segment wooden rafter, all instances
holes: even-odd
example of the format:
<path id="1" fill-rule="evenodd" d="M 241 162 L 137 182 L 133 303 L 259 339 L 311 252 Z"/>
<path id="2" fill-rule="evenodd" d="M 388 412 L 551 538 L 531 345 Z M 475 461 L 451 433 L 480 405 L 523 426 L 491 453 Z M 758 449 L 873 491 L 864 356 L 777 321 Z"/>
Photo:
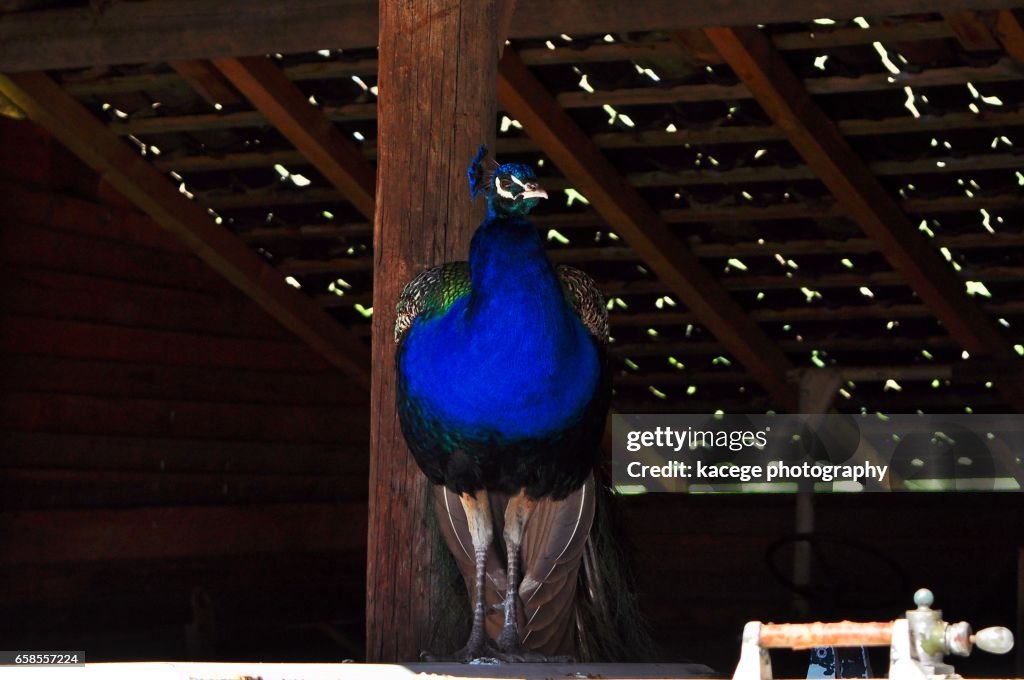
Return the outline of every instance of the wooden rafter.
<path id="1" fill-rule="evenodd" d="M 997 38 L 1002 45 L 1007 55 L 1019 64 L 1024 64 L 1024 28 L 1014 12 L 1008 9 L 997 12 L 994 29 Z"/>
<path id="2" fill-rule="evenodd" d="M 708 36 L 740 79 L 747 84 L 768 116 L 785 132 L 790 142 L 829 189 L 843 209 L 879 247 L 894 269 L 934 312 L 957 342 L 970 353 L 1003 359 L 1013 358 L 1014 352 L 993 321 L 966 294 L 964 285 L 934 249 L 914 227 L 896 200 L 890 195 L 848 144 L 834 124 L 812 100 L 803 84 L 759 30 L 746 28 L 715 28 L 706 30 Z M 1024 392 L 1005 383 L 1000 387 L 1013 405 L 1024 409 Z"/>
<path id="3" fill-rule="evenodd" d="M 230 106 L 241 103 L 241 99 L 235 91 L 224 79 L 218 70 L 208 60 L 176 60 L 169 63 L 175 72 L 187 81 L 191 87 L 211 105 Z"/>
<path id="4" fill-rule="evenodd" d="M 373 48 L 378 40 L 378 3 L 372 0 L 293 0 L 285 4 L 272 0 L 223 0 L 214 4 L 203 0 L 152 0 L 145 3 L 113 3 L 100 6 L 13 13 L 0 18 L 0 69 L 9 72 L 200 58 L 228 55 L 303 52 L 325 48 Z M 892 0 L 832 0 L 825 9 L 819 0 L 744 0 L 704 3 L 698 12 L 681 10 L 678 0 L 638 0 L 629 4 L 620 0 L 519 0 L 509 37 L 536 38 L 567 30 L 584 35 L 736 24 L 804 21 L 825 12 L 834 19 L 887 15 L 893 11 Z M 899 12 L 909 14 L 949 10 L 1006 8 L 1019 4 L 1014 0 L 904 0 Z"/>
<path id="5" fill-rule="evenodd" d="M 995 36 L 985 13 L 969 10 L 949 12 L 943 15 L 954 35 L 963 48 L 969 51 L 988 51 L 1001 49 L 1001 45 Z"/>
<path id="6" fill-rule="evenodd" d="M 286 284 L 281 274 L 225 229 L 215 224 L 203 207 L 188 199 L 159 171 L 152 166 L 132 148 L 123 143 L 89 112 L 43 73 L 0 75 L 0 90 L 38 123 L 159 224 L 180 238 L 203 260 L 363 388 L 369 387 L 369 353 L 367 347 L 333 320 L 309 298 Z"/>
<path id="7" fill-rule="evenodd" d="M 1016 64 L 1024 64 L 1024 28 L 1012 8 L 995 11 L 976 11 L 966 10 L 947 13 L 944 15 L 947 23 L 962 47 L 968 51 L 1003 50 Z"/>
<path id="8" fill-rule="evenodd" d="M 784 409 L 796 410 L 795 391 L 785 378 L 791 364 L 782 352 L 713 278 L 682 241 L 675 237 L 658 215 L 625 180 L 511 50 L 506 51 L 499 65 L 498 96 L 501 106 L 522 123 L 527 132 L 589 201 L 594 208 L 630 245 L 666 286 L 682 300 L 735 358 L 745 366 Z"/>
<path id="9" fill-rule="evenodd" d="M 213 63 L 302 154 L 305 158 L 325 176 L 360 213 L 372 220 L 374 215 L 375 189 L 375 171 L 360 150 L 318 109 L 310 103 L 298 87 L 287 78 L 280 68 L 264 57 L 218 58 Z"/>

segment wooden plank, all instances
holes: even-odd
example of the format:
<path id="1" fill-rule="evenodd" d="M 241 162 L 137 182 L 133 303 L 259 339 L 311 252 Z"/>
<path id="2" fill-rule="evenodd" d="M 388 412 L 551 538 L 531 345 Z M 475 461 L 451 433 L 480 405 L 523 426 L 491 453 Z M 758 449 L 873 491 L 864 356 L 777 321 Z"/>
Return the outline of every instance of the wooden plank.
<path id="1" fill-rule="evenodd" d="M 242 103 L 242 99 L 214 66 L 208 60 L 173 60 L 168 63 L 180 76 L 184 78 L 195 91 L 212 106 L 233 106 Z"/>
<path id="2" fill-rule="evenodd" d="M 241 290 L 361 387 L 369 386 L 369 356 L 364 343 L 350 335 L 310 299 L 284 282 L 282 277 L 260 257 L 220 226 L 214 224 L 204 209 L 186 198 L 157 170 L 132 149 L 124 145 L 85 109 L 43 73 L 27 73 L 0 77 L 0 89 L 60 141 L 157 222 L 186 242 L 204 261 Z"/>
<path id="3" fill-rule="evenodd" d="M 213 63 L 252 103 L 365 217 L 373 219 L 375 195 L 375 171 L 356 145 L 345 136 L 285 75 L 274 63 L 264 57 L 216 58 Z"/>
<path id="4" fill-rule="evenodd" d="M 65 274 L 38 269 L 8 268 L 0 276 L 0 313 L 92 322 L 103 324 L 196 333 L 221 336 L 290 341 L 295 338 L 245 297 L 237 294 L 218 297 L 196 291 L 183 291 L 100 278 Z"/>
<path id="5" fill-rule="evenodd" d="M 878 243 L 866 238 L 850 238 L 841 240 L 829 240 L 801 239 L 789 241 L 738 242 L 702 243 L 694 244 L 693 251 L 700 257 L 726 258 L 746 256 L 755 257 L 773 257 L 776 252 L 786 256 L 809 254 L 831 254 L 854 255 L 878 251 Z M 936 247 L 946 247 L 954 250 L 1019 248 L 1024 246 L 1024 234 L 999 232 L 995 233 L 979 232 L 981 233 L 963 233 L 946 236 L 937 235 L 929 241 Z"/>
<path id="6" fill-rule="evenodd" d="M 83 196 L 95 196 L 100 179 L 74 156 L 37 125 L 26 119 L 22 112 L 21 119 L 0 118 L 0 183 L 12 182 L 39 185 L 55 192 L 65 192 Z M 10 101 L 0 95 L 0 102 Z"/>
<path id="7" fill-rule="evenodd" d="M 364 593 L 361 552 L 358 548 L 332 551 L 274 552 L 246 555 L 186 556 L 174 559 L 100 560 L 0 567 L 0 595 L 13 619 L 0 623 L 5 640 L 39 640 L 40 630 L 26 630 L 25 621 L 45 621 L 46 634 L 57 638 L 85 631 L 117 635 L 167 625 L 171 629 L 154 633 L 179 645 L 183 626 L 194 621 L 190 602 L 197 585 L 214 600 L 222 642 L 236 626 L 255 623 L 264 629 L 299 628 L 321 621 L 339 623 L 339 616 L 355 618 L 360 611 Z M 253 593 L 274 593 L 274 597 L 253 597 Z M 302 632 L 317 635 L 316 628 Z M 266 618 L 276 621 L 268 627 Z"/>
<path id="8" fill-rule="evenodd" d="M 223 337 L 102 325 L 80 322 L 7 315 L 0 315 L 0 352 L 19 354 L 147 363 L 176 366 L 229 367 L 261 370 L 304 371 L 325 370 L 329 365 L 300 342 Z"/>
<path id="9" fill-rule="evenodd" d="M 174 366 L 36 356 L 7 356 L 4 371 L 0 373 L 0 389 L 17 391 L 117 397 L 132 397 L 212 402 L 311 405 L 342 405 L 352 408 L 365 408 L 365 398 L 333 372 L 265 371 L 211 367 Z"/>
<path id="10" fill-rule="evenodd" d="M 8 14 L 0 25 L 0 69 L 7 72 L 257 54 L 303 52 L 324 48 L 373 48 L 378 32 L 378 3 L 371 0 L 296 0 L 286 8 L 269 0 L 226 0 L 214 6 L 199 0 L 155 0 L 139 6 L 132 2 L 98 9 L 85 7 Z M 824 13 L 835 19 L 890 15 L 894 8 L 889 0 L 838 0 L 823 6 L 819 1 L 747 0 L 710 4 L 699 12 L 681 12 L 675 0 L 644 0 L 628 5 L 612 0 L 568 0 L 554 4 L 541 0 L 521 0 L 509 35 L 514 38 L 537 38 L 568 31 L 582 35 L 739 24 L 802 22 Z M 957 9 L 984 9 L 1013 7 L 1014 0 L 909 0 L 899 5 L 900 14 L 915 14 Z M 47 50 L 37 49 L 45 41 Z"/>
<path id="11" fill-rule="evenodd" d="M 74 508 L 108 508 L 152 506 L 215 505 L 268 502 L 335 502 L 365 498 L 366 492 L 365 476 L 292 475 L 249 475 L 234 473 L 198 473 L 128 472 L 118 470 L 86 471 L 75 469 L 50 469 L 21 468 L 3 470 L 4 505 L 8 510 L 32 510 Z"/>
<path id="12" fill-rule="evenodd" d="M 615 377 L 616 386 L 662 386 L 726 384 L 752 382 L 749 375 L 741 372 L 733 371 L 686 370 L 686 371 L 633 373 L 625 374 Z M 882 382 L 891 379 L 901 382 L 930 382 L 936 378 L 947 379 L 951 376 L 952 364 L 924 364 L 922 365 L 862 366 L 840 368 L 843 380 L 852 380 L 858 382 Z"/>
<path id="13" fill-rule="evenodd" d="M 336 204 L 344 202 L 347 197 L 336 189 L 315 187 L 295 188 L 283 187 L 264 192 L 242 192 L 236 193 L 221 191 L 202 192 L 196 195 L 200 204 L 218 211 L 233 209 L 315 204 Z"/>
<path id="14" fill-rule="evenodd" d="M 6 392 L 0 408 L 0 428 L 20 430 L 181 438 L 350 443 L 365 441 L 366 410 L 331 406 L 209 403 L 191 401 L 101 397 L 20 392 Z"/>
<path id="15" fill-rule="evenodd" d="M 970 353 L 997 358 L 1011 358 L 1015 352 L 995 324 L 966 294 L 963 283 L 911 223 L 897 201 L 893 199 L 844 139 L 834 125 L 812 100 L 803 85 L 761 33 L 755 29 L 707 28 L 709 37 L 736 73 L 750 88 L 769 117 L 786 133 L 794 147 L 815 171 L 850 217 L 872 239 L 879 243 L 883 255 L 939 318 L 952 336 Z M 1004 382 L 1000 387 L 1015 408 L 1024 408 L 1024 392 Z"/>
<path id="16" fill-rule="evenodd" d="M 117 242 L 121 242 L 176 254 L 193 254 L 181 241 L 162 229 L 149 217 L 136 211 L 80 199 L 54 192 L 51 186 L 39 188 L 15 182 L 0 182 L 0 201 L 5 205 L 5 223 L 18 223 L 49 227 L 82 235 Z"/>
<path id="17" fill-rule="evenodd" d="M 502 9 L 509 10 L 513 3 L 467 0 L 443 5 L 430 0 L 386 0 L 380 4 L 380 51 L 378 141 L 378 186 L 374 228 L 373 347 L 372 431 L 367 586 L 367 660 L 412 660 L 433 644 L 456 649 L 464 640 L 439 640 L 431 629 L 438 617 L 438 608 L 449 606 L 438 597 L 438 546 L 427 526 L 427 481 L 408 453 L 400 430 L 396 410 L 393 327 L 396 302 L 404 285 L 425 268 L 443 261 L 465 260 L 472 233 L 484 216 L 483 201 L 471 202 L 465 170 L 481 142 L 493 146 L 496 120 L 495 81 L 497 57 L 504 42 Z"/>
<path id="18" fill-rule="evenodd" d="M 133 472 L 199 473 L 280 474 L 365 475 L 368 465 L 368 456 L 364 447 L 353 445 L 272 442 L 140 437 L 62 433 L 0 431 L 0 444 L 4 453 L 0 463 L 3 468 L 71 468 L 86 470 L 115 470 Z"/>
<path id="19" fill-rule="evenodd" d="M 94 239 L 55 229 L 6 224 L 0 230 L 0 261 L 9 266 L 25 268 L 40 268 L 84 276 L 106 278 L 168 288 L 174 288 L 223 296 L 230 288 L 224 281 L 198 259 L 191 255 L 162 252 L 146 248 Z"/>
<path id="20" fill-rule="evenodd" d="M 813 95 L 846 94 L 893 90 L 900 90 L 904 87 L 923 88 L 963 84 L 967 81 L 980 82 L 1008 82 L 1021 80 L 1022 76 L 1015 63 L 1008 58 L 990 65 L 925 69 L 917 73 L 904 73 L 898 80 L 887 73 L 870 73 L 852 77 L 827 76 L 807 79 L 804 85 L 806 91 Z M 592 93 L 579 90 L 566 91 L 557 95 L 558 103 L 568 109 L 601 107 L 605 105 L 621 106 L 690 103 L 754 98 L 754 93 L 746 84 L 724 85 L 715 83 L 669 87 L 622 88 L 614 90 L 599 90 Z"/>
<path id="21" fill-rule="evenodd" d="M 269 124 L 265 116 L 259 111 L 243 111 L 233 113 L 219 114 L 196 114 L 173 116 L 163 116 L 111 123 L 109 129 L 119 135 L 141 135 L 198 130 L 221 130 L 242 127 L 262 127 Z M 376 103 L 361 103 L 332 106 L 325 106 L 320 109 L 332 122 L 372 121 L 376 116 Z"/>
<path id="22" fill-rule="evenodd" d="M 36 565 L 104 560 L 177 559 L 201 556 L 239 556 L 273 552 L 341 551 L 364 546 L 366 505 L 358 501 L 338 503 L 268 504 L 227 507 L 204 506 L 110 510 L 67 510 L 10 512 L 0 513 L 0 532 L 6 537 L 0 552 L 0 565 Z"/>
<path id="23" fill-rule="evenodd" d="M 502 106 L 521 122 L 528 133 L 588 200 L 594 208 L 644 260 L 659 279 L 695 313 L 706 328 L 716 336 L 734 357 L 748 369 L 782 407 L 791 410 L 796 409 L 795 392 L 785 377 L 791 365 L 765 334 L 746 315 L 682 242 L 676 238 L 662 220 L 625 181 L 618 172 L 594 146 L 583 132 L 510 50 L 506 50 L 500 64 L 498 93 Z"/>
<path id="24" fill-rule="evenodd" d="M 804 322 L 814 322 L 833 323 L 837 321 L 856 319 L 902 319 L 929 318 L 933 316 L 930 310 L 922 304 L 875 304 L 833 306 L 807 306 L 772 309 L 753 309 L 749 315 L 758 323 L 771 322 L 781 323 Z M 694 315 L 688 312 L 672 312 L 661 311 L 614 314 L 610 315 L 612 328 L 646 326 L 658 328 L 690 324 L 698 321 Z M 1024 302 L 1015 300 L 1010 302 L 986 304 L 982 306 L 988 314 L 999 316 L 1024 315 Z"/>
<path id="25" fill-rule="evenodd" d="M 896 351 L 918 352 L 922 349 L 934 350 L 938 349 L 947 350 L 959 347 L 949 336 L 903 337 L 888 337 L 883 341 L 878 338 L 850 337 L 804 336 L 802 340 L 790 339 L 778 340 L 777 345 L 785 352 L 806 356 L 814 349 L 830 352 L 873 353 Z M 659 342 L 641 342 L 617 344 L 609 350 L 609 356 L 630 358 L 648 356 L 664 357 L 675 356 L 689 357 L 722 354 L 723 347 L 715 341 L 682 341 L 667 340 Z M 644 411 L 626 411 L 636 413 L 644 413 Z"/>

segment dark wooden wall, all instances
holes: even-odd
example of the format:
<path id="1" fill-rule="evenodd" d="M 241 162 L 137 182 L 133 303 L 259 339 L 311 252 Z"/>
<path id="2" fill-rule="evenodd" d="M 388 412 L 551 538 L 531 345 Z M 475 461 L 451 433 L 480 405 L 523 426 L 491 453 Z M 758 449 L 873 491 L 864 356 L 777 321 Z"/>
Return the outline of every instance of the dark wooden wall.
<path id="1" fill-rule="evenodd" d="M 92 658 L 272 657 L 299 648 L 330 659 L 361 654 L 362 645 L 369 398 L 147 218 L 128 208 L 69 155 L 28 125 L 3 120 L 0 126 L 0 494 L 0 637 L 11 645 L 90 649 Z"/>

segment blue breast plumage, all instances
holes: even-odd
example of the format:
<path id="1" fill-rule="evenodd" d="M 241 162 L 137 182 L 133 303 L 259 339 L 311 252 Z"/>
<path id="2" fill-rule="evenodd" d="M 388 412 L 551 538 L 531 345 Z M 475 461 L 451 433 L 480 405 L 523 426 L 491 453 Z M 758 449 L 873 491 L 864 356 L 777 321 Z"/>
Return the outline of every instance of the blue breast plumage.
<path id="1" fill-rule="evenodd" d="M 459 493 L 488 489 L 515 493 L 524 487 L 531 497 L 562 497 L 580 486 L 592 468 L 604 425 L 610 395 L 604 356 L 607 322 L 603 301 L 590 280 L 578 270 L 553 267 L 545 256 L 542 240 L 525 214 L 530 206 L 513 202 L 504 208 L 492 201 L 487 219 L 476 229 L 468 263 L 452 263 L 427 271 L 408 285 L 399 304 L 397 369 L 398 375 L 398 409 L 403 432 L 414 458 L 430 479 Z"/>

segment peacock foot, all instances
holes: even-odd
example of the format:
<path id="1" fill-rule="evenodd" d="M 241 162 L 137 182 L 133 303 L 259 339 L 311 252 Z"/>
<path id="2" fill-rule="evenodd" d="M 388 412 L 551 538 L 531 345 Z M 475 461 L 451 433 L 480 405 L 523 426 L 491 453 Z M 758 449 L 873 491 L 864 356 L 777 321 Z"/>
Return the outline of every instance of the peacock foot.
<path id="1" fill-rule="evenodd" d="M 471 636 L 464 647 L 449 655 L 435 655 L 426 650 L 419 655 L 422 661 L 437 663 L 442 662 L 448 662 L 469 663 L 473 661 L 497 662 L 502 661 L 503 653 L 496 644 L 485 635 L 477 636 Z"/>
<path id="2" fill-rule="evenodd" d="M 497 640 L 497 645 L 500 651 L 497 657 L 500 661 L 507 663 L 575 663 L 575 658 L 562 655 L 550 656 L 528 649 L 522 644 L 518 632 L 514 626 L 505 626 Z"/>

